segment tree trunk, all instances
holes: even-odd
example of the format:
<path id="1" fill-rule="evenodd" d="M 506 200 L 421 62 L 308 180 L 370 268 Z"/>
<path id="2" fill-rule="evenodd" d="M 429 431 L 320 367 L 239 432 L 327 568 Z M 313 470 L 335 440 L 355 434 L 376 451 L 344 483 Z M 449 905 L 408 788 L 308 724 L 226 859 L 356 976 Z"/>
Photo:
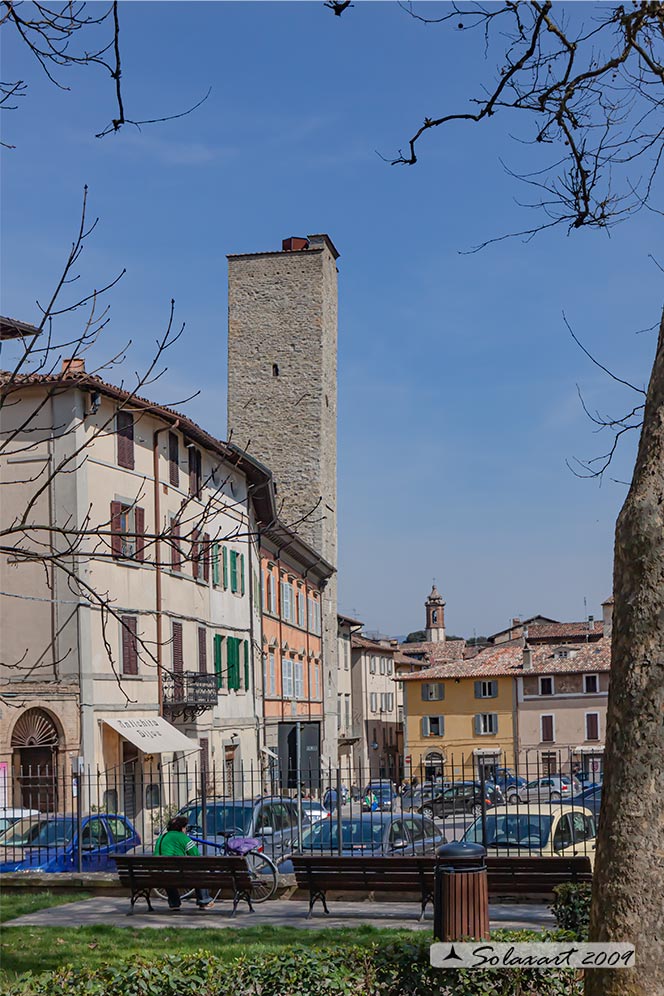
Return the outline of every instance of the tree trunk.
<path id="1" fill-rule="evenodd" d="M 608 708 L 602 812 L 598 836 L 590 934 L 591 940 L 632 941 L 636 947 L 636 967 L 626 970 L 593 970 L 586 973 L 585 996 L 664 996 L 664 314 L 646 402 L 637 458 L 631 487 L 617 522 L 614 564 L 614 607 L 611 680 Z"/>

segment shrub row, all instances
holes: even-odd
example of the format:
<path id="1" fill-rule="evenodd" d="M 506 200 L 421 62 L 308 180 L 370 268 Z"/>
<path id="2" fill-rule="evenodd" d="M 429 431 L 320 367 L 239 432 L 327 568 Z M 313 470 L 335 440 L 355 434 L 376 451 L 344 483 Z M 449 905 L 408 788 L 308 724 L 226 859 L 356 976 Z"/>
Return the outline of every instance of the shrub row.
<path id="1" fill-rule="evenodd" d="M 582 884 L 564 883 L 554 888 L 554 900 L 551 908 L 556 919 L 557 924 L 560 929 L 572 932 L 578 940 L 587 940 L 589 927 L 592 888 L 590 884 Z"/>
<path id="2" fill-rule="evenodd" d="M 429 963 L 430 936 L 414 934 L 412 939 L 386 944 L 312 949 L 295 945 L 277 953 L 264 953 L 254 957 L 240 956 L 236 961 L 224 962 L 207 950 L 184 956 L 171 955 L 152 963 L 135 960 L 127 964 L 84 969 L 68 966 L 55 972 L 37 976 L 28 975 L 3 990 L 6 996 L 120 996 L 302 996 L 310 993 L 316 996 L 467 996 L 581 996 L 583 987 L 580 975 L 569 969 L 541 972 L 533 969 L 464 971 L 432 968 Z M 491 938 L 506 941 L 551 939 L 552 935 L 525 931 L 496 931 Z"/>

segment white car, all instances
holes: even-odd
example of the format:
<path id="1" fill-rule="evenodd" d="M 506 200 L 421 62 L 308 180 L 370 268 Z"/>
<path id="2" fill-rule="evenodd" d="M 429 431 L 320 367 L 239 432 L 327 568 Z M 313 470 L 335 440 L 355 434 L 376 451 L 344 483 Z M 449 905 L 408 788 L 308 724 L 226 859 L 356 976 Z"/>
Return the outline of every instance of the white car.
<path id="1" fill-rule="evenodd" d="M 325 819 L 330 815 L 320 802 L 313 800 L 302 800 L 302 809 L 303 813 L 311 823 L 315 823 Z"/>
<path id="2" fill-rule="evenodd" d="M 37 818 L 41 815 L 38 810 L 30 809 L 16 808 L 0 807 L 0 833 L 7 829 L 22 819 L 29 819 L 33 817 Z"/>

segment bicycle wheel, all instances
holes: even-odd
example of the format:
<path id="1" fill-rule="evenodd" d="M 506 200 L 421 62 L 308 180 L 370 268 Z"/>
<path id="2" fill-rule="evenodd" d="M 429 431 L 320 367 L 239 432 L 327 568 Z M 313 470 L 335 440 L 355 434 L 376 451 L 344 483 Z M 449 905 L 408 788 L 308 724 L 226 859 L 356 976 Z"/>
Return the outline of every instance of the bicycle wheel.
<path id="1" fill-rule="evenodd" d="M 251 900 L 255 903 L 261 903 L 270 899 L 276 891 L 278 876 L 277 868 L 273 860 L 261 853 L 252 852 L 246 856 L 252 881 L 251 890 Z"/>

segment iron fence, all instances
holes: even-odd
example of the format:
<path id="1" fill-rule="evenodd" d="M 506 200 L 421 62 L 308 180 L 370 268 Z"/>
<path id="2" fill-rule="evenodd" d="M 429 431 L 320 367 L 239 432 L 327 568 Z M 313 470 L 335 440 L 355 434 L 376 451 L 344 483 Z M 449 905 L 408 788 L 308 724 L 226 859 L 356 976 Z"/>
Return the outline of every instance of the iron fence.
<path id="1" fill-rule="evenodd" d="M 183 758 L 165 765 L 147 755 L 112 769 L 57 770 L 54 765 L 16 769 L 8 787 L 7 808 L 0 811 L 0 871 L 39 869 L 50 871 L 113 871 L 112 853 L 133 850 L 151 852 L 155 839 L 177 812 L 187 816 L 192 837 L 219 843 L 225 830 L 260 838 L 263 848 L 278 862 L 286 862 L 289 853 L 305 851 L 346 854 L 390 854 L 432 852 L 445 840 L 468 839 L 485 843 L 490 852 L 519 855 L 589 853 L 594 846 L 595 824 L 601 800 L 601 751 L 580 759 L 576 751 L 525 754 L 515 765 L 505 753 L 457 758 L 431 754 L 420 764 L 403 763 L 397 779 L 394 764 L 318 766 L 284 769 L 274 757 L 263 765 L 242 767 L 208 766 Z"/>

